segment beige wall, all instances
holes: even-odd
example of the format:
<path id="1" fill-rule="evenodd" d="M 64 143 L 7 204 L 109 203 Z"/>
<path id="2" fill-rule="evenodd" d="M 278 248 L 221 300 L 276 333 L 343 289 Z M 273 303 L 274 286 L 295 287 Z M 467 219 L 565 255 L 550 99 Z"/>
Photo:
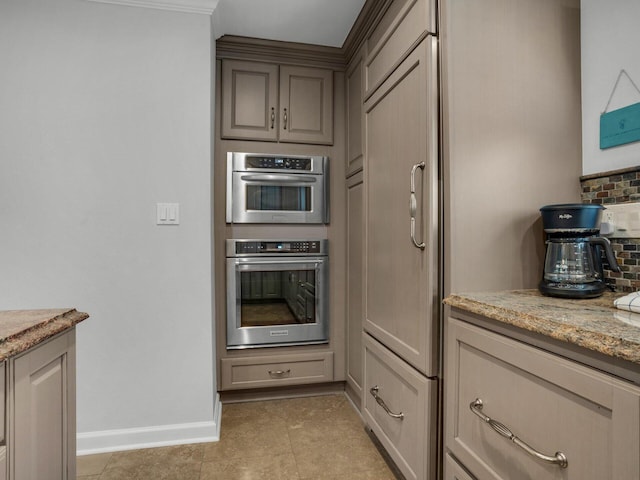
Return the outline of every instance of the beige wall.
<path id="1" fill-rule="evenodd" d="M 581 170 L 580 129 L 580 16 L 578 1 L 485 0 L 481 1 L 445 0 L 441 43 L 444 54 L 444 90 L 445 226 L 445 292 L 481 291 L 524 288 L 535 288 L 541 277 L 544 248 L 539 208 L 547 204 L 580 201 L 579 178 Z"/>

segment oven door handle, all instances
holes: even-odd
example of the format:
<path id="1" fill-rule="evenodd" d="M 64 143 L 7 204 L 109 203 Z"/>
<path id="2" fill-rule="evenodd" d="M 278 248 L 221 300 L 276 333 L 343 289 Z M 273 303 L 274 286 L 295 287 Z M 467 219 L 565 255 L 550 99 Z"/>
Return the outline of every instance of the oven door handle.
<path id="1" fill-rule="evenodd" d="M 264 266 L 270 266 L 276 270 L 286 270 L 292 267 L 303 267 L 303 269 L 316 269 L 320 268 L 325 260 L 293 259 L 289 259 L 285 261 L 277 261 L 266 259 L 257 259 L 253 258 L 251 259 L 238 259 L 234 262 L 237 270 L 242 271 L 260 270 L 264 271 Z"/>
<path id="2" fill-rule="evenodd" d="M 316 183 L 317 179 L 313 176 L 305 175 L 296 175 L 264 174 L 247 174 L 241 175 L 240 179 L 244 181 L 252 181 L 272 183 Z"/>

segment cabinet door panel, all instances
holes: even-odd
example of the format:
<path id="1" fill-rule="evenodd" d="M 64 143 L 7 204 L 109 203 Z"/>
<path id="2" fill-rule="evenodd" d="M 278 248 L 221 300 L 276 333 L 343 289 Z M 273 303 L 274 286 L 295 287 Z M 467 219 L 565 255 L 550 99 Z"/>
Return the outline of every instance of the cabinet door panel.
<path id="1" fill-rule="evenodd" d="M 282 66 L 280 70 L 280 141 L 287 142 L 329 144 L 333 143 L 333 72 L 329 70 L 291 66 Z"/>
<path id="2" fill-rule="evenodd" d="M 366 312 L 365 329 L 419 370 L 428 375 L 435 375 L 437 359 L 436 319 L 438 314 L 437 293 L 438 242 L 437 237 L 438 213 L 436 123 L 436 91 L 435 40 L 430 37 L 424 40 L 365 104 L 367 167 L 365 171 L 366 185 Z M 410 199 L 411 173 L 414 169 L 416 202 L 415 239 L 426 244 L 424 249 L 417 248 L 411 238 Z M 414 168 L 422 162 L 426 163 L 424 169 Z"/>
<path id="3" fill-rule="evenodd" d="M 15 385 L 13 395 L 13 418 L 10 445 L 12 478 L 28 480 L 75 480 L 75 409 L 74 368 L 74 333 L 67 333 L 29 351 L 14 361 L 14 371 Z"/>
<path id="4" fill-rule="evenodd" d="M 277 141 L 277 97 L 278 69 L 277 65 L 230 60 L 222 60 L 222 138 L 255 139 L 253 140 Z"/>
<path id="5" fill-rule="evenodd" d="M 361 398 L 362 394 L 363 369 L 362 329 L 363 321 L 363 246 L 364 242 L 363 229 L 364 220 L 363 213 L 363 202 L 364 192 L 363 175 L 360 173 L 349 178 L 347 194 L 347 272 L 348 278 L 347 305 L 347 381 L 352 390 Z"/>

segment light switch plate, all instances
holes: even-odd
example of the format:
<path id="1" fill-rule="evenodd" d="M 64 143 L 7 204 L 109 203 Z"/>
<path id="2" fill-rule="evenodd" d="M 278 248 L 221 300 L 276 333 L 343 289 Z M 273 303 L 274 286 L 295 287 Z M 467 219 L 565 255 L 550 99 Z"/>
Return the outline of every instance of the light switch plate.
<path id="1" fill-rule="evenodd" d="M 179 203 L 157 203 L 157 225 L 179 225 Z"/>

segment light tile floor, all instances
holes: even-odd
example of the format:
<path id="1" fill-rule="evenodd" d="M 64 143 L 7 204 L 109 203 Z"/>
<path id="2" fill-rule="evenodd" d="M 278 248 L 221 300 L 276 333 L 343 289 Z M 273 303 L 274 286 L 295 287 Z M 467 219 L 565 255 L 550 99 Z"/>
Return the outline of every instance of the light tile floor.
<path id="1" fill-rule="evenodd" d="M 220 442 L 119 452 L 78 457 L 78 479 L 87 480 L 327 480 L 396 480 L 395 476 L 367 434 L 360 418 L 343 395 L 324 396 L 223 405 Z"/>

